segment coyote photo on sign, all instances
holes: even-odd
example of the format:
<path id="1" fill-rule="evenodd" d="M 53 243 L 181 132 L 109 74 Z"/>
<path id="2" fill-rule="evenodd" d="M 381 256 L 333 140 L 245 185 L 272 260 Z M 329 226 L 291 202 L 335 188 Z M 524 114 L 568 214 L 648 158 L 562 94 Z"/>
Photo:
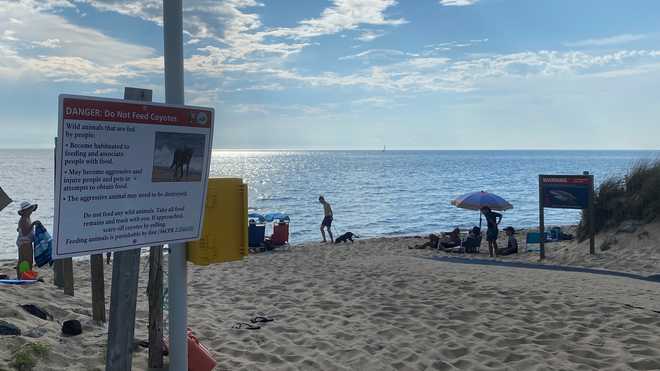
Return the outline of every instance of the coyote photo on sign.
<path id="1" fill-rule="evenodd" d="M 198 134 L 186 134 L 171 132 L 156 132 L 152 178 L 152 182 L 197 182 L 201 180 L 205 143 L 205 139 L 204 135 Z"/>

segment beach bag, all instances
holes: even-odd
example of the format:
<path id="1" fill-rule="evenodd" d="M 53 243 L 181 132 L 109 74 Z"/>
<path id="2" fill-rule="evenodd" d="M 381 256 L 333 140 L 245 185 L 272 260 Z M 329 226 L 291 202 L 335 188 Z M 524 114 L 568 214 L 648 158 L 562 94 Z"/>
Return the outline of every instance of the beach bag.
<path id="1" fill-rule="evenodd" d="M 35 263 L 37 267 L 41 267 L 47 264 L 52 265 L 52 238 L 44 226 L 40 223 L 35 225 L 34 250 L 34 257 Z"/>

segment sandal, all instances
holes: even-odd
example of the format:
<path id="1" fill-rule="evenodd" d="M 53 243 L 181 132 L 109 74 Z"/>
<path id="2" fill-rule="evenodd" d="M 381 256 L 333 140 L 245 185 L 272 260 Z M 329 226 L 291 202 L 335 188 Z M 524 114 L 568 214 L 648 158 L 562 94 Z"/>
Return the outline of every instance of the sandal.
<path id="1" fill-rule="evenodd" d="M 258 330 L 262 328 L 260 326 L 256 326 L 252 324 L 244 322 L 238 322 L 231 327 L 234 329 L 241 329 L 254 330 Z"/>
<path id="2" fill-rule="evenodd" d="M 250 322 L 255 323 L 265 323 L 274 321 L 274 319 L 263 316 L 257 316 L 250 320 Z"/>

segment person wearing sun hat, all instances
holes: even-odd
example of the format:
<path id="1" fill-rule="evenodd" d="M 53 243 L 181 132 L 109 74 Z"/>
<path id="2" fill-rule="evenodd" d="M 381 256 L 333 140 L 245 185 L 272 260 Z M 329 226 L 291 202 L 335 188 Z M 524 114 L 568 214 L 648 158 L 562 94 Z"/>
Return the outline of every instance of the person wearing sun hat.
<path id="1" fill-rule="evenodd" d="M 34 227 L 39 221 L 31 222 L 31 214 L 38 209 L 38 205 L 23 200 L 20 205 L 18 212 L 20 216 L 17 229 L 18 235 L 16 243 L 18 250 L 18 254 L 17 275 L 19 279 L 21 274 L 20 267 L 21 263 L 27 262 L 30 270 L 32 269 L 33 261 L 33 251 Z"/>

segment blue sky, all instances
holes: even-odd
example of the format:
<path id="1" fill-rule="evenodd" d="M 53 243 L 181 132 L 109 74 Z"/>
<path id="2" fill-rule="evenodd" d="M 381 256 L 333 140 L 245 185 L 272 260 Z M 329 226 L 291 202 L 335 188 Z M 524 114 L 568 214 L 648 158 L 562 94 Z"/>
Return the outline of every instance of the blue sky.
<path id="1" fill-rule="evenodd" d="M 260 0 L 184 0 L 186 103 L 214 107 L 217 111 L 215 148 L 343 148 L 366 149 L 382 148 L 461 149 L 587 148 L 592 149 L 660 149 L 660 2 L 656 0 L 615 1 L 603 0 Z M 57 94 L 64 93 L 122 98 L 124 85 L 153 88 L 155 101 L 163 101 L 162 0 L 0 0 L 0 110 L 3 114 L 0 147 L 50 147 L 56 130 Z"/>

